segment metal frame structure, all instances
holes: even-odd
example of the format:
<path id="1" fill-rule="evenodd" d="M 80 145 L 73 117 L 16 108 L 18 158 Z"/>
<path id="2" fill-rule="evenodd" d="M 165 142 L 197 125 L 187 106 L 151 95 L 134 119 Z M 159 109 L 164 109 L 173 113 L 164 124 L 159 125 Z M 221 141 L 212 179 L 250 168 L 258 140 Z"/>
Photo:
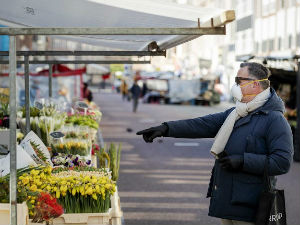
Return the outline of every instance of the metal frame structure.
<path id="1" fill-rule="evenodd" d="M 150 60 L 146 60 L 142 61 L 138 60 L 134 61 L 135 60 L 106 60 L 102 61 L 96 60 L 44 60 L 38 61 L 40 60 L 35 60 L 29 61 L 29 56 L 54 56 L 56 55 L 61 56 L 65 55 L 98 56 L 107 55 L 116 56 L 120 53 L 121 56 L 131 56 L 129 55 L 138 56 L 136 55 L 143 56 L 156 56 L 165 55 L 166 53 L 165 51 L 157 52 L 130 52 L 118 51 L 114 52 L 102 51 L 27 51 L 21 51 L 17 52 L 17 56 L 24 56 L 24 61 L 17 61 L 17 64 L 24 64 L 25 88 L 25 104 L 26 126 L 26 134 L 30 132 L 30 105 L 29 101 L 30 97 L 29 76 L 29 64 L 48 64 L 49 66 L 48 85 L 49 93 L 48 95 L 50 99 L 53 93 L 52 84 L 53 73 L 52 69 L 52 65 L 59 64 L 150 64 L 151 62 Z M 0 51 L 0 56 L 10 56 L 9 52 L 5 51 Z M 0 64 L 9 64 L 9 60 L 1 60 Z M 158 54 L 151 54 L 156 53 Z"/>
<path id="2" fill-rule="evenodd" d="M 0 35 L 226 35 L 226 30 L 225 26 L 220 27 L 219 25 L 215 27 L 207 27 L 185 28 L 51 28 L 33 27 L 11 28 L 0 28 Z"/>
<path id="3" fill-rule="evenodd" d="M 165 50 L 163 51 L 17 51 L 16 54 L 18 56 L 165 56 L 166 58 L 166 52 Z M 0 56 L 9 56 L 9 51 L 0 51 Z"/>
<path id="4" fill-rule="evenodd" d="M 135 60 L 105 60 L 101 61 L 97 60 L 78 60 L 74 61 L 70 60 L 32 60 L 27 62 L 30 64 L 148 64 L 152 62 L 148 60 L 143 61 Z M 0 61 L 0 64 L 9 64 L 9 61 L 5 60 L 4 61 Z M 20 64 L 24 64 L 26 63 L 25 59 L 24 61 L 18 61 L 15 63 Z"/>
<path id="5" fill-rule="evenodd" d="M 16 169 L 17 162 L 16 161 L 16 70 L 17 62 L 16 39 L 16 35 L 194 35 L 198 36 L 203 35 L 226 35 L 226 24 L 234 20 L 234 14 L 229 17 L 218 17 L 214 22 L 214 18 L 211 19 L 211 26 L 205 27 L 200 27 L 200 20 L 198 20 L 198 27 L 194 28 L 38 28 L 34 27 L 4 28 L 0 28 L 0 35 L 10 35 L 9 62 L 10 92 L 10 144 L 9 148 L 10 152 L 10 201 L 11 211 L 10 209 L 11 225 L 17 225 L 17 192 Z M 29 61 L 29 54 L 24 54 L 25 58 L 23 63 L 25 63 L 25 72 L 27 77 L 25 80 L 26 89 L 27 87 L 29 91 L 29 63 L 33 63 L 35 61 Z M 26 120 L 29 121 L 29 93 L 25 93 L 26 98 L 25 102 L 27 111 Z M 60 61 L 43 61 L 51 64 Z M 49 79 L 49 83 L 52 83 L 52 77 L 50 74 Z M 26 126 L 27 132 L 30 128 L 28 123 Z M 53 93 L 49 91 L 49 97 Z M 50 69 L 49 73 L 51 73 Z"/>

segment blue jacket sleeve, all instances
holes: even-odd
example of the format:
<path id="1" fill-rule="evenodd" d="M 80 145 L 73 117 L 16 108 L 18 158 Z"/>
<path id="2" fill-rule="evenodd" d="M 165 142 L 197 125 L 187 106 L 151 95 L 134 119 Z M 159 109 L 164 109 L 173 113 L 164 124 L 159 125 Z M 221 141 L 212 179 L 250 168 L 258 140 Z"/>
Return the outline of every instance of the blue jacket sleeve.
<path id="1" fill-rule="evenodd" d="M 232 109 L 227 110 L 224 112 L 214 114 L 210 114 L 205 116 L 192 119 L 173 121 L 166 122 L 163 124 L 166 124 L 169 128 L 167 136 L 169 137 L 182 138 L 214 138 L 226 119 L 229 114 L 234 108 L 230 108 Z"/>
<path id="2" fill-rule="evenodd" d="M 264 171 L 266 157 L 268 157 L 268 175 L 273 176 L 284 174 L 288 172 L 292 161 L 293 151 L 294 153 L 293 147 L 292 132 L 290 127 L 288 123 L 281 113 L 279 112 L 269 120 L 270 124 L 266 134 L 266 140 L 268 151 L 268 155 L 263 155 L 251 153 L 244 153 L 244 163 L 243 170 L 247 172 L 262 175 Z"/>

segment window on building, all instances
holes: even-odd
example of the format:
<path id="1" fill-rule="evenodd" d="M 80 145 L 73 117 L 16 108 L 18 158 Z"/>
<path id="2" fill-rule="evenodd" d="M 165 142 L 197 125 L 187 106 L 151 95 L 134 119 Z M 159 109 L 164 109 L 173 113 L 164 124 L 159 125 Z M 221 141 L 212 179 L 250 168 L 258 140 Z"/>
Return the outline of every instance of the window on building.
<path id="1" fill-rule="evenodd" d="M 259 43 L 257 41 L 255 44 L 255 52 L 258 53 L 259 51 Z"/>
<path id="2" fill-rule="evenodd" d="M 34 42 L 38 41 L 38 35 L 33 35 L 33 40 Z"/>
<path id="3" fill-rule="evenodd" d="M 268 45 L 267 47 L 268 41 L 266 40 L 262 42 L 262 52 L 266 52 L 268 49 Z"/>
<path id="4" fill-rule="evenodd" d="M 228 51 L 235 51 L 235 44 L 232 44 L 228 46 Z"/>
<path id="5" fill-rule="evenodd" d="M 288 44 L 289 48 L 293 47 L 292 46 L 292 35 L 289 35 Z"/>
<path id="6" fill-rule="evenodd" d="M 281 50 L 282 40 L 282 38 L 280 36 L 278 39 L 278 50 Z"/>
<path id="7" fill-rule="evenodd" d="M 288 7 L 293 7 L 295 4 L 295 0 L 288 0 Z"/>
<path id="8" fill-rule="evenodd" d="M 262 1 L 262 16 L 268 16 L 268 15 L 276 13 L 277 5 L 277 0 L 266 0 Z"/>
<path id="9" fill-rule="evenodd" d="M 300 32 L 299 34 L 298 32 L 297 37 L 296 43 L 297 47 L 300 47 Z"/>
<path id="10" fill-rule="evenodd" d="M 274 39 L 270 39 L 269 42 L 269 51 L 273 51 L 274 49 Z"/>

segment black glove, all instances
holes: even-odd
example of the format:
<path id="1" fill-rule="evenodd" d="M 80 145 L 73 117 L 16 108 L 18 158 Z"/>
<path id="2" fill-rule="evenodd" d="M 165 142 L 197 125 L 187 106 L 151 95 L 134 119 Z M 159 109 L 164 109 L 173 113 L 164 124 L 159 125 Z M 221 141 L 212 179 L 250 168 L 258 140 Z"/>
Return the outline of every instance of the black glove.
<path id="1" fill-rule="evenodd" d="M 157 137 L 161 137 L 166 135 L 168 130 L 168 126 L 164 124 L 162 124 L 162 125 L 143 130 L 136 133 L 138 135 L 143 135 L 143 140 L 144 138 L 145 142 L 153 142 L 153 140 Z"/>
<path id="2" fill-rule="evenodd" d="M 238 171 L 242 169 L 244 163 L 244 159 L 243 155 L 229 155 L 231 156 L 226 156 L 222 158 L 219 159 L 220 166 L 224 169 L 226 169 L 230 171 Z"/>

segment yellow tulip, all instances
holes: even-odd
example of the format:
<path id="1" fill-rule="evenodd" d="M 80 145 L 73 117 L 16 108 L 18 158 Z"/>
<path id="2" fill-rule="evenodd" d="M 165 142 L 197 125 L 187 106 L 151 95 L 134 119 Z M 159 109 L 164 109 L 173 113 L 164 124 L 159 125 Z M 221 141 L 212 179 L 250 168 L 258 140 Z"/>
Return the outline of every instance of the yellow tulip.
<path id="1" fill-rule="evenodd" d="M 96 194 L 92 194 L 92 198 L 96 200 L 97 200 L 97 195 Z"/>
<path id="2" fill-rule="evenodd" d="M 30 188 L 31 191 L 35 192 L 37 189 L 37 187 L 34 183 Z"/>
<path id="3" fill-rule="evenodd" d="M 60 191 L 56 191 L 56 198 L 59 199 L 60 197 Z"/>
<path id="4" fill-rule="evenodd" d="M 22 181 L 23 184 L 25 185 L 29 183 L 29 178 L 27 177 L 25 177 Z"/>
<path id="5" fill-rule="evenodd" d="M 91 195 L 93 194 L 93 189 L 91 187 L 86 190 L 86 194 Z"/>

